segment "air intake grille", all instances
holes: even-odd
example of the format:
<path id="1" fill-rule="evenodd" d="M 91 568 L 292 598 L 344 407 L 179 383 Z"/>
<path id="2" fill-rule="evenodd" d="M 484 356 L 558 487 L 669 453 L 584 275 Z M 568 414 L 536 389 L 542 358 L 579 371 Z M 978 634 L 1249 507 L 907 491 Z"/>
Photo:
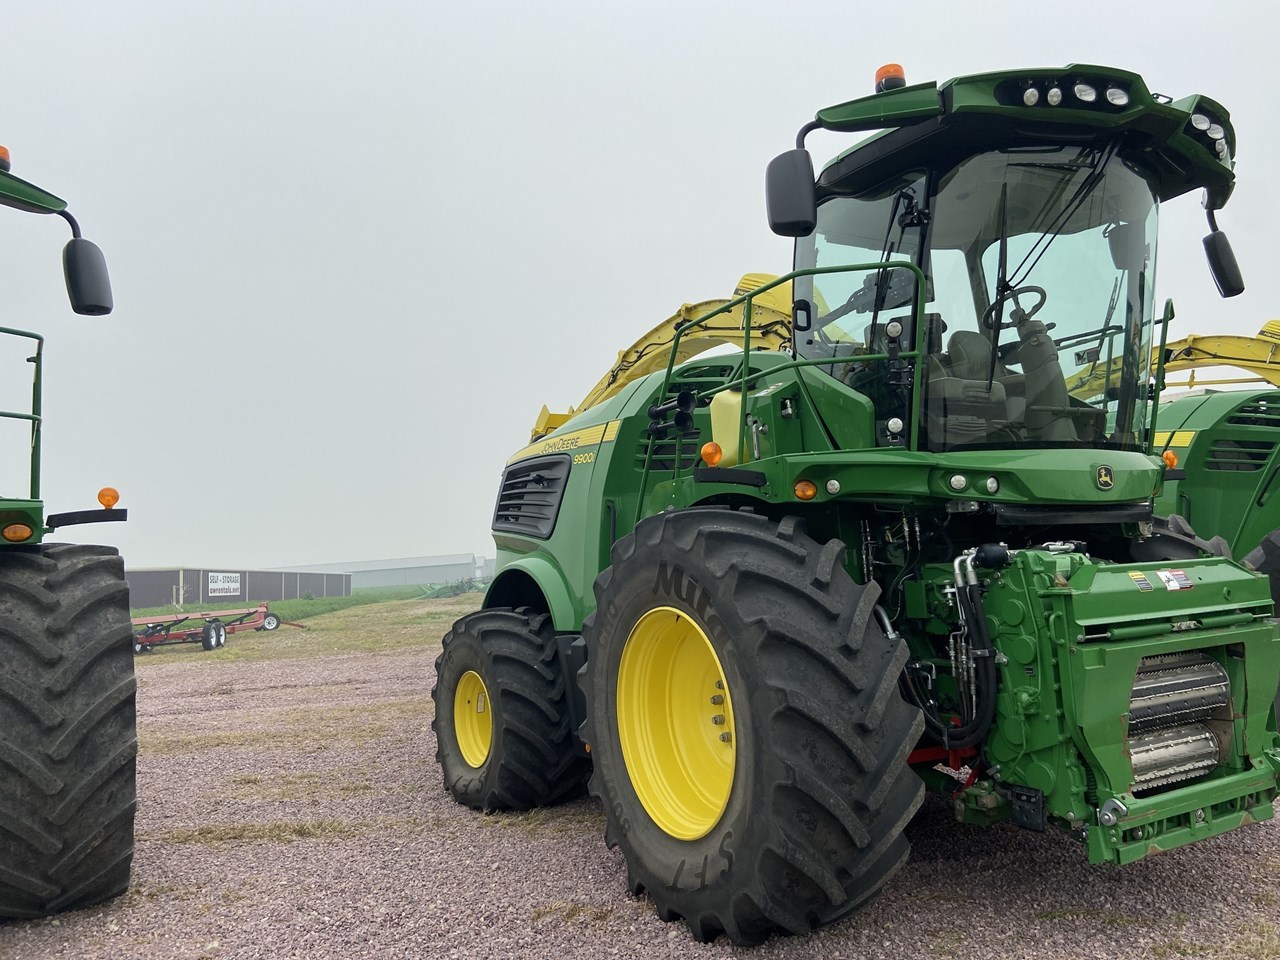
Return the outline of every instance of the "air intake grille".
<path id="1" fill-rule="evenodd" d="M 565 454 L 523 461 L 507 468 L 502 480 L 492 526 L 493 531 L 498 534 L 511 533 L 546 539 L 552 535 L 563 498 L 570 469 L 570 457 Z"/>
<path id="2" fill-rule="evenodd" d="M 1275 442 L 1260 440 L 1255 441 L 1218 439 L 1214 442 L 1207 455 L 1205 463 L 1206 469 L 1220 471 L 1256 471 L 1264 468 L 1275 447 Z"/>
<path id="3" fill-rule="evenodd" d="M 1280 398 L 1269 400 L 1265 399 L 1243 404 L 1226 420 L 1229 424 L 1245 426 L 1280 427 Z"/>

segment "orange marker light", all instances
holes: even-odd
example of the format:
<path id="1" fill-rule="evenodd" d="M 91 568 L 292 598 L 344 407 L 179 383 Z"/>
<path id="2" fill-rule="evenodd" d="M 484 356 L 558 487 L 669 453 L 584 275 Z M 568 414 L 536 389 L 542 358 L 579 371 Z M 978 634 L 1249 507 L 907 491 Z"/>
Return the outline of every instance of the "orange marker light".
<path id="1" fill-rule="evenodd" d="M 1164 462 L 1169 469 L 1177 468 L 1178 463 L 1178 458 L 1176 453 L 1172 450 L 1167 449 L 1163 452 L 1162 457 Z"/>
<path id="2" fill-rule="evenodd" d="M 816 485 L 812 481 L 806 480 L 798 480 L 794 486 L 794 494 L 797 499 L 804 501 L 812 500 L 817 495 L 818 489 Z"/>
<path id="3" fill-rule="evenodd" d="M 27 525 L 19 523 L 14 523 L 6 526 L 0 531 L 0 535 L 5 540 L 9 542 L 22 542 L 31 538 L 33 531 L 31 527 Z"/>
<path id="4" fill-rule="evenodd" d="M 713 467 L 721 462 L 723 455 L 723 451 L 719 444 L 710 441 L 703 444 L 700 450 L 700 456 L 706 465 Z"/>
<path id="5" fill-rule="evenodd" d="M 98 499 L 101 505 L 105 508 L 110 509 L 118 503 L 120 498 L 119 492 L 115 488 L 109 487 L 103 487 L 98 494 Z"/>
<path id="6" fill-rule="evenodd" d="M 875 73 L 875 91 L 879 93 L 905 86 L 905 72 L 902 66 L 896 63 L 889 63 L 880 67 Z"/>

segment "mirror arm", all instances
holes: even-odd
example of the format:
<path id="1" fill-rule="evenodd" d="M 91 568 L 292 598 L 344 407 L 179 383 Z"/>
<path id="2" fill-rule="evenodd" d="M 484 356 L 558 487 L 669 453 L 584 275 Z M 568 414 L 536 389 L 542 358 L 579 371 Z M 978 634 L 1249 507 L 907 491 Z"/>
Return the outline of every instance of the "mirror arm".
<path id="1" fill-rule="evenodd" d="M 72 230 L 73 238 L 79 239 L 82 236 L 79 224 L 76 220 L 66 209 L 58 211 L 58 215 L 64 218 L 70 225 Z"/>
<path id="2" fill-rule="evenodd" d="M 796 143 L 796 149 L 805 149 L 805 140 L 808 134 L 814 130 L 823 128 L 821 122 L 815 119 L 804 125 L 797 134 Z"/>

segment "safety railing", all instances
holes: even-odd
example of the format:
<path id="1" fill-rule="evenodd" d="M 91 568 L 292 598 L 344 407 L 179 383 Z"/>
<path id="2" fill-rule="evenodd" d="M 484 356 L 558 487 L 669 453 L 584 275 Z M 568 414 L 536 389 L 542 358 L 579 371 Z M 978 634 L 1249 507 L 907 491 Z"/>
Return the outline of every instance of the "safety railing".
<path id="1" fill-rule="evenodd" d="M 29 413 L 6 411 L 0 411 L 0 419 L 28 421 L 31 427 L 30 500 L 40 500 L 40 455 L 42 412 L 41 408 L 43 336 L 32 332 L 4 327 L 0 327 L 0 334 L 34 341 L 36 345 L 34 354 L 26 359 L 34 365 L 31 409 Z"/>
<path id="2" fill-rule="evenodd" d="M 794 345 L 794 315 L 792 319 L 793 358 L 789 361 L 770 368 L 770 373 L 807 366 L 833 366 L 895 359 L 916 360 L 922 355 L 927 330 L 922 318 L 926 295 L 926 278 L 921 269 L 911 262 L 894 261 L 809 268 L 793 271 L 736 298 L 716 309 L 685 324 L 675 331 L 659 397 L 665 399 L 668 395 L 681 341 L 688 332 L 741 306 L 743 318 L 743 343 L 741 369 L 737 378 L 718 386 L 696 393 L 696 400 L 708 400 L 726 390 L 739 389 L 746 396 L 747 384 L 759 376 L 750 372 L 753 303 L 756 298 L 773 289 L 802 277 L 831 274 L 901 269 L 914 273 L 916 289 L 913 305 L 914 342 L 911 349 L 900 351 L 892 356 L 888 353 L 803 358 L 796 355 Z M 909 422 L 912 449 L 918 449 L 921 419 L 920 410 L 924 364 L 915 362 Z M 650 494 L 648 487 L 656 436 L 650 435 L 640 486 L 641 495 L 637 503 L 636 523 L 642 518 L 645 504 Z M 737 450 L 743 451 L 746 440 L 746 419 L 740 416 Z M 674 479 L 680 479 L 682 471 L 678 436 Z M 802 380 L 799 389 L 805 390 Z"/>

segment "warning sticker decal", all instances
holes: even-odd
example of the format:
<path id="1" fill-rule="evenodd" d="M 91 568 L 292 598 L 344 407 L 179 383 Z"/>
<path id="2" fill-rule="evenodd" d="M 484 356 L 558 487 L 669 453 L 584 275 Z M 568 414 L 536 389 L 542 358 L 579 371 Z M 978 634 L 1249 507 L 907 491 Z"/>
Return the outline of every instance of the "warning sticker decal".
<path id="1" fill-rule="evenodd" d="M 1144 592 L 1151 591 L 1155 588 L 1145 574 L 1140 571 L 1130 571 L 1128 574 L 1138 588 Z"/>
<path id="2" fill-rule="evenodd" d="M 1191 589 L 1194 586 L 1183 570 L 1174 570 L 1162 570 L 1156 571 L 1156 575 L 1163 583 L 1167 590 L 1171 591 Z"/>

